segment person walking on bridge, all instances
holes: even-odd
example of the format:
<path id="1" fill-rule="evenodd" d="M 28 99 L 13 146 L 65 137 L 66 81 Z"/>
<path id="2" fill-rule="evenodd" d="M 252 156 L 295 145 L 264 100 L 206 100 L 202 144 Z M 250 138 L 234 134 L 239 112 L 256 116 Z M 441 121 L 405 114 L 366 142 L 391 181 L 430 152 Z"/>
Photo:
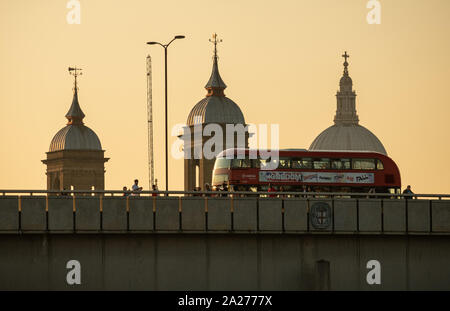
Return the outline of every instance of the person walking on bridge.
<path id="1" fill-rule="evenodd" d="M 267 192 L 276 192 L 278 191 L 274 188 L 276 187 L 273 187 L 271 183 L 269 183 Z M 271 194 L 268 196 L 272 198 L 275 197 L 277 196 L 275 194 Z"/>
<path id="2" fill-rule="evenodd" d="M 131 194 L 134 196 L 139 196 L 141 191 L 144 189 L 141 187 L 139 187 L 138 183 L 138 179 L 135 179 L 132 188 L 133 193 Z"/>
<path id="3" fill-rule="evenodd" d="M 413 199 L 415 197 L 411 196 L 415 193 L 411 190 L 411 186 L 409 184 L 406 189 L 403 192 L 404 195 L 408 195 L 403 197 L 406 199 L 411 199 L 409 198 Z"/>

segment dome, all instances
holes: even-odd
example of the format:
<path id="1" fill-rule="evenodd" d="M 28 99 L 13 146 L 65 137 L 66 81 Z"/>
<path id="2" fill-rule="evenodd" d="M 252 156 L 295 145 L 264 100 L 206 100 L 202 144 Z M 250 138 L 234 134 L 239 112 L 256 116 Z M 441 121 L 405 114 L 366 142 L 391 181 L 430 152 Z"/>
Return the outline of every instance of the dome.
<path id="1" fill-rule="evenodd" d="M 242 112 L 238 105 L 235 102 L 228 98 L 223 96 L 208 96 L 196 104 L 193 108 L 189 114 L 187 121 L 187 125 L 191 126 L 195 124 L 212 123 L 237 124 L 245 124 L 245 120 Z"/>
<path id="2" fill-rule="evenodd" d="M 50 145 L 49 152 L 65 150 L 102 150 L 101 144 L 99 139 L 95 132 L 88 127 L 83 125 L 73 125 L 69 124 L 56 133 L 52 140 Z"/>
<path id="3" fill-rule="evenodd" d="M 378 152 L 386 155 L 387 153 L 381 141 L 369 130 L 358 124 L 351 124 L 347 125 L 343 124 L 338 124 L 331 126 L 322 132 L 312 143 L 309 150 L 348 150 L 371 151 Z"/>

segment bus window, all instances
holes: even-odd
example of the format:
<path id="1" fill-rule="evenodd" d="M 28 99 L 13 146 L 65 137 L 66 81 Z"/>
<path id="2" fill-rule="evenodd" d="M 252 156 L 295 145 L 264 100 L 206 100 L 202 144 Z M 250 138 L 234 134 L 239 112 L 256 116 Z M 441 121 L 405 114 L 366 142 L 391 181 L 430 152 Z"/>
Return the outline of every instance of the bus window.
<path id="1" fill-rule="evenodd" d="M 278 168 L 279 168 L 279 159 L 277 158 L 274 159 L 267 159 L 266 162 L 267 160 L 267 165 L 269 165 L 269 164 L 272 160 L 272 164 L 270 165 L 275 165 L 271 167 Z"/>
<path id="2" fill-rule="evenodd" d="M 329 169 L 330 167 L 330 160 L 327 158 L 323 158 L 319 159 L 314 159 L 313 165 L 314 169 Z"/>
<path id="3" fill-rule="evenodd" d="M 286 158 L 280 158 L 278 168 L 286 169 L 290 167 L 290 160 Z"/>
<path id="4" fill-rule="evenodd" d="M 312 160 L 309 158 L 301 158 L 303 159 L 297 158 L 293 158 L 295 159 L 290 160 L 290 167 L 296 169 L 312 168 Z"/>
<path id="5" fill-rule="evenodd" d="M 381 160 L 377 159 L 377 170 L 383 170 L 384 168 L 383 164 Z"/>
<path id="6" fill-rule="evenodd" d="M 351 165 L 350 163 L 350 159 L 332 159 L 331 162 L 331 168 L 334 169 L 350 169 Z"/>
<path id="7" fill-rule="evenodd" d="M 230 164 L 231 160 L 230 159 L 222 158 L 217 158 L 215 162 L 215 169 L 230 168 Z"/>
<path id="8" fill-rule="evenodd" d="M 300 159 L 292 159 L 291 162 L 291 167 L 297 169 L 303 168 L 302 167 L 302 160 Z"/>
<path id="9" fill-rule="evenodd" d="M 374 170 L 375 168 L 375 160 L 373 159 L 352 159 L 352 167 L 353 169 L 364 170 Z"/>
<path id="10" fill-rule="evenodd" d="M 267 167 L 270 162 L 270 159 L 259 159 L 259 164 L 260 164 L 259 168 L 262 169 L 266 167 Z"/>
<path id="11" fill-rule="evenodd" d="M 252 165 L 251 167 L 259 169 L 263 169 L 266 167 L 270 167 L 272 170 L 273 166 L 271 165 L 275 165 L 278 166 L 274 168 L 276 168 L 280 165 L 279 160 L 275 159 L 272 160 L 270 158 L 268 159 L 257 159 L 251 160 Z M 274 163 L 270 164 L 271 160 L 272 161 Z"/>
<path id="12" fill-rule="evenodd" d="M 228 175 L 226 174 L 213 174 L 213 178 L 212 183 L 215 185 L 220 185 L 224 183 L 224 182 L 228 182 Z"/>
<path id="13" fill-rule="evenodd" d="M 231 166 L 233 168 L 250 168 L 251 166 L 251 160 L 249 159 L 232 159 Z"/>
<path id="14" fill-rule="evenodd" d="M 242 159 L 241 162 L 241 167 L 248 168 L 252 167 L 251 166 L 251 160 L 249 159 Z"/>
<path id="15" fill-rule="evenodd" d="M 313 163 L 311 158 L 302 158 L 302 168 L 312 168 L 313 166 L 313 164 L 311 163 Z"/>

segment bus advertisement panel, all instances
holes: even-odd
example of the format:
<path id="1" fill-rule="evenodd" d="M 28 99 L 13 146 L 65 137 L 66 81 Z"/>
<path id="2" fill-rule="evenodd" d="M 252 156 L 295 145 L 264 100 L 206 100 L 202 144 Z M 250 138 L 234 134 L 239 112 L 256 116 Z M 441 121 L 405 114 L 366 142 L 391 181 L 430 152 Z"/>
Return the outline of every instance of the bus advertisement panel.
<path id="1" fill-rule="evenodd" d="M 284 171 L 259 171 L 259 182 L 290 182 L 325 183 L 341 183 L 364 184 L 373 184 L 375 181 L 373 173 L 351 172 L 306 172 Z"/>

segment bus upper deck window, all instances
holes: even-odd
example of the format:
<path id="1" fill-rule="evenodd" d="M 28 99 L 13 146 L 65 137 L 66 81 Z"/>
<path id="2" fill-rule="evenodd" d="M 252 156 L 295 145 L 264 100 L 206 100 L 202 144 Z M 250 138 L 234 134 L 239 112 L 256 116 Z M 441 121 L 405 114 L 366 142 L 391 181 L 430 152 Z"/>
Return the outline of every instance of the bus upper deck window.
<path id="1" fill-rule="evenodd" d="M 267 159 L 267 164 L 268 166 L 271 161 L 272 163 L 270 164 L 272 168 L 280 168 L 280 160 L 277 158 L 273 158 L 275 159 Z"/>
<path id="2" fill-rule="evenodd" d="M 384 168 L 383 164 L 381 160 L 377 159 L 377 170 L 383 170 Z"/>
<path id="3" fill-rule="evenodd" d="M 302 160 L 300 159 L 292 159 L 291 162 L 291 167 L 297 169 L 303 168 L 302 167 Z"/>
<path id="4" fill-rule="evenodd" d="M 279 163 L 278 169 L 279 168 L 289 168 L 290 166 L 290 160 L 285 158 L 280 158 Z"/>
<path id="5" fill-rule="evenodd" d="M 213 168 L 217 169 L 226 168 L 230 168 L 230 164 L 231 160 L 230 159 L 222 158 L 217 158 L 215 162 L 215 167 Z"/>
<path id="6" fill-rule="evenodd" d="M 251 160 L 249 159 L 233 159 L 231 165 L 232 168 L 250 168 L 251 166 Z"/>
<path id="7" fill-rule="evenodd" d="M 350 159 L 332 159 L 331 162 L 331 168 L 334 169 L 350 169 L 351 165 L 350 164 Z"/>
<path id="8" fill-rule="evenodd" d="M 343 169 L 351 169 L 351 160 L 349 159 L 341 159 L 341 161 L 343 165 Z"/>
<path id="9" fill-rule="evenodd" d="M 352 162 L 352 167 L 353 169 L 364 170 L 375 170 L 375 160 L 373 159 L 353 159 Z"/>
<path id="10" fill-rule="evenodd" d="M 302 168 L 311 168 L 313 167 L 312 163 L 313 163 L 311 158 L 303 158 L 301 162 L 302 164 Z"/>
<path id="11" fill-rule="evenodd" d="M 251 166 L 251 160 L 249 159 L 242 159 L 241 162 L 241 167 L 246 168 L 250 168 Z"/>
<path id="12" fill-rule="evenodd" d="M 313 165 L 314 169 L 329 169 L 330 167 L 330 160 L 326 158 L 323 158 L 319 159 L 314 159 Z"/>
<path id="13" fill-rule="evenodd" d="M 270 167 L 271 160 L 270 158 L 268 159 L 259 159 L 260 166 L 259 167 L 260 169 L 264 169 L 265 168 Z"/>
<path id="14" fill-rule="evenodd" d="M 331 162 L 331 168 L 334 169 L 342 169 L 342 164 L 340 160 L 341 159 L 332 159 Z"/>

